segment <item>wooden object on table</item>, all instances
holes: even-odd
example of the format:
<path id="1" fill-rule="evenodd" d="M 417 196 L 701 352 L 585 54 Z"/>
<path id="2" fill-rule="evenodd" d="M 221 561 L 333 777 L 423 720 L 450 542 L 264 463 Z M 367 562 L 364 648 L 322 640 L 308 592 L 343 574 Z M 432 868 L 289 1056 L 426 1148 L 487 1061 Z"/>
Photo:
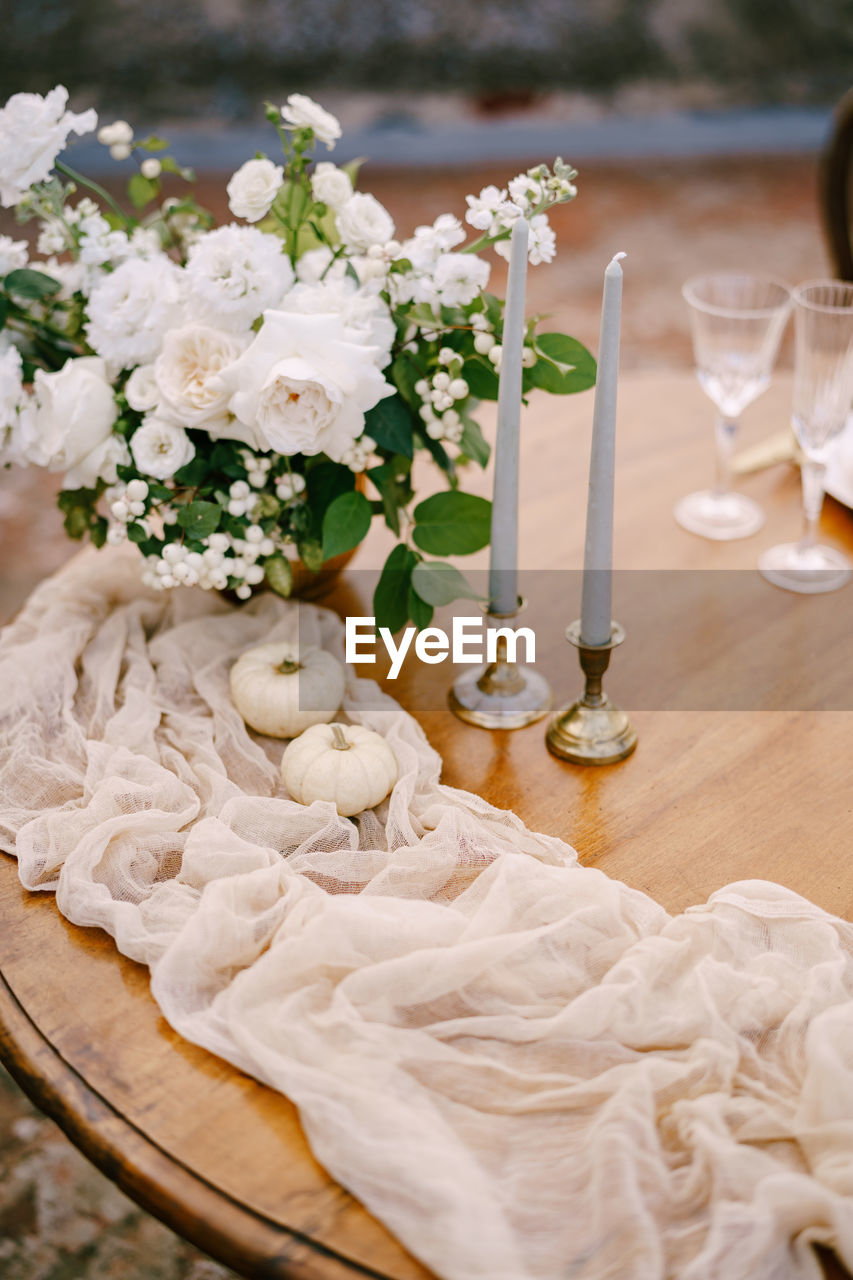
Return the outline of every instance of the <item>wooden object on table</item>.
<path id="1" fill-rule="evenodd" d="M 247 1277 L 269 1280 L 339 1280 L 366 1275 L 383 1280 L 426 1280 L 428 1273 L 312 1159 L 291 1103 L 173 1033 L 150 998 L 146 970 L 117 954 L 106 934 L 72 926 L 59 915 L 51 895 L 26 893 L 18 884 L 14 860 L 0 857 L 0 1057 L 34 1100 L 128 1193 L 182 1234 Z M 562 836 L 577 847 L 582 861 L 651 894 L 672 912 L 701 901 L 727 882 L 754 876 L 778 881 L 842 916 L 853 917 L 853 815 L 849 802 L 853 755 L 853 711 L 754 711 L 630 710 L 641 740 L 634 757 L 606 769 L 585 769 L 555 760 L 545 749 L 542 724 L 498 734 L 464 725 L 443 706 L 452 669 L 409 666 L 399 680 L 386 686 L 406 707 L 430 697 L 418 717 L 445 762 L 443 779 L 515 811 L 531 828 Z M 713 447 L 707 404 L 692 374 L 625 376 L 621 390 L 616 492 L 615 562 L 617 569 L 748 569 L 752 575 L 759 550 L 789 535 L 799 522 L 799 474 L 787 465 L 743 478 L 743 487 L 766 508 L 767 524 L 760 534 L 738 543 L 708 543 L 677 528 L 671 514 L 675 499 L 704 480 Z M 526 415 L 521 483 L 520 563 L 543 570 L 581 568 L 591 399 L 541 397 Z M 762 655 L 791 645 L 790 631 L 780 627 L 777 603 L 784 594 L 765 584 L 767 595 L 750 597 L 726 640 L 712 611 L 697 621 L 695 661 L 713 673 L 717 663 L 762 663 Z M 576 615 L 579 597 L 552 599 L 544 654 L 556 660 L 555 693 L 567 698 L 578 691 L 580 673 L 561 632 Z M 787 422 L 791 384 L 782 377 L 745 416 L 744 444 Z M 826 702 L 843 697 L 850 645 L 840 633 L 813 668 Z M 326 601 L 344 612 L 369 612 L 368 582 L 355 563 Z M 853 514 L 828 499 L 823 521 L 824 534 L 853 552 Z M 613 663 L 611 688 L 643 657 L 635 625 Z M 387 535 L 378 528 L 359 561 L 380 564 Z M 628 598 L 617 577 L 613 613 L 623 621 Z M 815 645 L 789 652 L 793 666 L 813 662 Z M 471 474 L 465 484 L 489 492 L 489 477 Z M 797 601 L 807 621 L 816 598 Z M 836 613 L 853 593 L 837 592 Z M 843 1274 L 825 1257 L 827 1275 Z"/>

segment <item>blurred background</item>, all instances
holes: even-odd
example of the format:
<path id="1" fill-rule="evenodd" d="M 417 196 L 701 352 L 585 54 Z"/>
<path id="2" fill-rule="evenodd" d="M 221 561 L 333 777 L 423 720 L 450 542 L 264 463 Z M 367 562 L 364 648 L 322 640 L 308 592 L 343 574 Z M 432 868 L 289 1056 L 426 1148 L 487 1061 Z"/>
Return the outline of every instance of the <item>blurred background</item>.
<path id="1" fill-rule="evenodd" d="M 554 212 L 558 259 L 529 273 L 529 308 L 596 349 L 602 272 L 615 250 L 626 250 L 622 364 L 625 369 L 688 368 L 691 356 L 681 283 L 698 269 L 737 268 L 766 271 L 795 282 L 830 272 L 819 216 L 817 172 L 834 105 L 850 84 L 853 65 L 853 0 L 397 0 L 14 0 L 6 2 L 0 46 L 0 102 L 15 92 L 66 84 L 76 110 L 95 105 L 104 123 L 120 117 L 169 137 L 178 160 L 197 169 L 201 201 L 226 220 L 225 180 L 255 149 L 275 154 L 276 137 L 263 118 L 263 100 L 279 103 L 292 91 L 307 92 L 340 117 L 345 132 L 333 159 L 369 156 L 360 182 L 390 209 L 401 237 L 445 211 L 463 214 L 466 194 L 559 154 L 580 169 L 578 200 Z M 85 1162 L 0 1071 L 0 1275 L 6 1280 L 219 1280 L 227 1274 L 135 1208 Z M 0 474 L 0 622 L 10 617 L 36 583 L 72 553 L 54 505 L 55 478 L 33 471 Z M 83 139 L 68 160 L 120 193 L 136 163 L 111 163 L 105 148 Z M 697 408 L 707 434 L 708 408 L 697 389 Z M 7 213 L 0 231 L 25 233 Z M 492 287 L 502 288 L 502 264 L 495 260 Z"/>

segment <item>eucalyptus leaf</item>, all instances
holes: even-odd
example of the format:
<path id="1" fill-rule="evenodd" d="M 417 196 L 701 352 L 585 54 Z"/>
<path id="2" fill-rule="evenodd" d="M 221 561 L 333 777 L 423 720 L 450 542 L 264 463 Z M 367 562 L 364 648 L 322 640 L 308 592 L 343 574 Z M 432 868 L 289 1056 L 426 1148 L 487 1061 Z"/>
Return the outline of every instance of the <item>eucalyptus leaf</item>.
<path id="1" fill-rule="evenodd" d="M 178 511 L 177 522 L 189 535 L 199 539 L 206 537 L 217 529 L 220 521 L 221 509 L 219 504 L 197 500 L 180 507 Z"/>
<path id="2" fill-rule="evenodd" d="M 483 600 L 482 594 L 474 589 L 461 572 L 449 563 L 441 561 L 422 561 L 415 566 L 412 575 L 412 587 L 420 599 L 435 607 L 446 605 L 456 599 Z"/>
<path id="3" fill-rule="evenodd" d="M 436 555 L 470 554 L 486 546 L 490 540 L 491 503 L 484 498 L 456 490 L 452 490 L 432 495 L 414 509 L 415 524 L 412 536 L 416 545 L 425 552 Z"/>

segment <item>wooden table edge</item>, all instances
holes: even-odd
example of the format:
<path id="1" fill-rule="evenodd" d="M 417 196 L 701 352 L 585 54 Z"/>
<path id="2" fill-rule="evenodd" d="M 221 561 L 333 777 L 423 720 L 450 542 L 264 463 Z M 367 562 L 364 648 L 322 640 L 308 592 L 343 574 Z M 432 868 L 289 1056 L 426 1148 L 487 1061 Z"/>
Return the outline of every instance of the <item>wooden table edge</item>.
<path id="1" fill-rule="evenodd" d="M 29 1017 L 0 970 L 0 1061 L 34 1106 L 54 1121 L 76 1148 L 134 1202 L 205 1253 L 251 1280 L 327 1280 L 348 1277 L 369 1277 L 373 1280 L 388 1280 L 387 1274 L 367 1268 L 308 1237 L 245 1207 L 177 1161 L 121 1115 L 56 1051 Z"/>

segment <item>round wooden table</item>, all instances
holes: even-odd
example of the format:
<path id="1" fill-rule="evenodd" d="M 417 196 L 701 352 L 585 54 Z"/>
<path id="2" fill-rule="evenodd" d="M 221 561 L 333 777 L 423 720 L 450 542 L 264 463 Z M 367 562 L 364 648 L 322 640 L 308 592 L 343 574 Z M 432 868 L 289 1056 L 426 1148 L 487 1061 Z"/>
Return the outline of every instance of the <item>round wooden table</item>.
<path id="1" fill-rule="evenodd" d="M 610 691 L 624 690 L 641 743 L 629 761 L 603 769 L 584 769 L 558 761 L 545 750 L 542 723 L 514 733 L 491 733 L 459 723 L 442 704 L 453 674 L 448 667 L 408 668 L 388 689 L 417 716 L 445 763 L 444 780 L 516 812 L 531 828 L 559 835 L 575 845 L 582 861 L 651 894 L 670 911 L 680 910 L 733 880 L 758 877 L 779 881 L 839 915 L 853 917 L 853 694 L 850 687 L 853 585 L 831 597 L 791 598 L 762 582 L 753 571 L 760 549 L 795 535 L 799 527 L 799 475 L 787 464 L 744 477 L 740 483 L 767 511 L 765 529 L 741 543 L 708 543 L 677 528 L 670 512 L 679 495 L 705 484 L 712 471 L 712 411 L 690 373 L 626 375 L 621 385 L 615 537 L 616 567 L 614 614 L 628 625 L 628 640 L 613 660 Z M 124 1191 L 187 1238 L 246 1277 L 336 1280 L 359 1275 L 389 1280 L 423 1280 L 428 1272 L 313 1160 L 291 1103 L 173 1033 L 149 995 L 147 971 L 118 954 L 107 935 L 70 925 L 57 912 L 52 896 L 22 891 L 13 858 L 1 858 L 0 872 L 0 1058 L 35 1103 Z M 582 555 L 591 396 L 535 399 L 524 417 L 520 560 L 540 575 L 536 627 L 543 659 L 563 702 L 580 692 L 576 655 L 562 640 L 563 629 L 578 613 L 577 574 Z M 744 444 L 784 427 L 790 407 L 790 381 L 782 376 L 746 416 Z M 369 572 L 355 568 L 325 601 L 342 612 L 369 613 Z M 853 553 L 853 513 L 829 500 L 823 516 L 823 534 Z M 750 584 L 731 610 L 701 591 L 712 582 Z M 379 565 L 388 539 L 377 529 L 355 563 Z M 770 704 L 764 675 L 774 661 L 786 675 Z M 672 694 L 685 685 L 676 671 L 695 681 L 686 707 Z M 690 587 L 681 611 L 671 585 L 680 580 Z M 472 475 L 464 483 L 488 494 L 489 479 Z M 649 678 L 631 684 L 637 665 Z"/>

